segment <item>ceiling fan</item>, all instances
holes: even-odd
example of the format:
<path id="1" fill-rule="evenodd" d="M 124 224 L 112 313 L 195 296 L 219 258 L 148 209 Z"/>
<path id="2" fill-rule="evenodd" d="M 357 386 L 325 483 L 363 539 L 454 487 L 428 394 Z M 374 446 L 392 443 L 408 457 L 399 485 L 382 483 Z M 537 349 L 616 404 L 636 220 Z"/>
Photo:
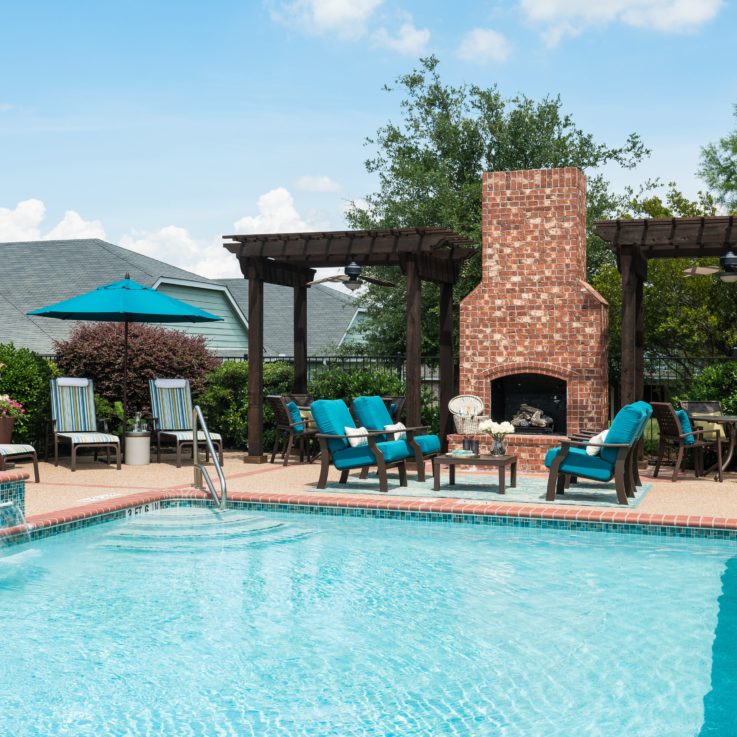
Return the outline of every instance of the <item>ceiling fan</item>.
<path id="1" fill-rule="evenodd" d="M 358 289 L 365 283 L 370 283 L 378 286 L 389 287 L 397 286 L 392 282 L 367 276 L 361 276 L 362 268 L 354 259 L 344 268 L 344 274 L 336 275 L 315 280 L 308 283 L 308 286 L 329 282 L 339 283 L 352 291 Z"/>
<path id="2" fill-rule="evenodd" d="M 684 270 L 684 275 L 688 277 L 695 276 L 712 275 L 724 282 L 730 283 L 737 282 L 737 255 L 731 250 L 720 257 L 720 267 L 712 266 L 694 266 Z"/>

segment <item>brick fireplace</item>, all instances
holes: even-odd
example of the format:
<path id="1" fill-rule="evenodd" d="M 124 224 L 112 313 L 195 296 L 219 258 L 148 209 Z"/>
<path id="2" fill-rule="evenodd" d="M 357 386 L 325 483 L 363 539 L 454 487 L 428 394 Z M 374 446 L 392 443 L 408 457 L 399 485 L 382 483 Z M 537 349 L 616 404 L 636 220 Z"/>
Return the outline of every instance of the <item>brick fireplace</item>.
<path id="1" fill-rule="evenodd" d="M 482 251 L 482 282 L 462 301 L 460 313 L 460 393 L 481 396 L 486 414 L 497 420 L 512 419 L 522 403 L 543 410 L 534 425 L 522 426 L 508 439 L 509 451 L 518 455 L 522 470 L 541 471 L 546 450 L 559 444 L 562 436 L 590 428 L 604 428 L 608 412 L 607 336 L 608 318 L 606 302 L 586 281 L 586 184 L 584 174 L 575 168 L 485 173 L 483 180 Z M 450 447 L 459 447 L 462 436 L 449 436 Z"/>

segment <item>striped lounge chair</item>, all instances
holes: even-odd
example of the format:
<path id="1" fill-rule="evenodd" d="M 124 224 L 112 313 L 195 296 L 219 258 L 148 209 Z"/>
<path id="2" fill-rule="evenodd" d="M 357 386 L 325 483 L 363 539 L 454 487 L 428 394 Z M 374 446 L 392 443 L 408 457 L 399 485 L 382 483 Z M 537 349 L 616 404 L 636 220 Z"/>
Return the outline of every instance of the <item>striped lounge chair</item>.
<path id="1" fill-rule="evenodd" d="M 0 444 L 0 472 L 5 470 L 6 460 L 14 462 L 21 460 L 31 460 L 33 464 L 35 482 L 39 484 L 39 473 L 36 449 L 31 445 L 19 444 Z"/>
<path id="2" fill-rule="evenodd" d="M 118 436 L 98 431 L 95 408 L 93 383 L 90 379 L 62 377 L 51 380 L 51 399 L 52 429 L 54 441 L 54 465 L 58 466 L 59 442 L 71 444 L 71 470 L 76 471 L 76 460 L 78 447 L 95 448 L 95 458 L 99 449 L 106 450 L 106 461 L 110 463 L 110 451 L 115 450 L 117 469 L 121 469 L 120 442 Z"/>
<path id="3" fill-rule="evenodd" d="M 161 462 L 161 447 L 164 442 L 176 444 L 176 466 L 181 468 L 181 451 L 184 446 L 193 446 L 192 416 L 193 412 L 189 382 L 184 379 L 151 379 L 149 383 L 157 462 Z M 220 434 L 211 431 L 210 435 L 214 445 L 217 449 L 221 466 L 223 465 L 222 438 Z M 203 431 L 198 431 L 198 442 L 206 442 Z M 209 459 L 209 451 L 205 445 L 206 458 Z"/>

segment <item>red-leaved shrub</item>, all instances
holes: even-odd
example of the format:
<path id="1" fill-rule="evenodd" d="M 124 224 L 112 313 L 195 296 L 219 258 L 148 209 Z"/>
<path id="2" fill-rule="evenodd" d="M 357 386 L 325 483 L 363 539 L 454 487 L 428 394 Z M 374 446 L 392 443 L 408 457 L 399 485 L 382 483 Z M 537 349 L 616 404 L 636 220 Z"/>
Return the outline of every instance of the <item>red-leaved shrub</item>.
<path id="1" fill-rule="evenodd" d="M 193 399 L 199 397 L 206 387 L 206 375 L 219 365 L 219 360 L 208 350 L 204 336 L 190 336 L 180 331 L 133 322 L 129 327 L 128 354 L 128 399 L 129 417 L 133 412 L 150 410 L 150 402 L 148 380 L 152 378 L 185 378 L 190 381 Z M 67 340 L 54 343 L 62 375 L 90 378 L 94 381 L 95 392 L 110 402 L 122 401 L 123 387 L 124 325 L 116 323 L 92 323 L 79 325 Z"/>

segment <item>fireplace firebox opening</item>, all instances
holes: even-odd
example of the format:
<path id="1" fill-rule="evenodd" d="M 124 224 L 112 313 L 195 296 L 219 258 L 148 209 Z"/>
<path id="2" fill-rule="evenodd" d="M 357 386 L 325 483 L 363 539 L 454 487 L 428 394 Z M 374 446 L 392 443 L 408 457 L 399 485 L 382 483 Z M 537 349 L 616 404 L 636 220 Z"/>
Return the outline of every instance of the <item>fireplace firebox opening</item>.
<path id="1" fill-rule="evenodd" d="M 548 375 L 531 373 L 522 373 L 500 377 L 491 381 L 491 418 L 496 422 L 509 421 L 514 424 L 516 433 L 527 434 L 566 434 L 566 405 L 567 387 L 565 381 Z"/>

